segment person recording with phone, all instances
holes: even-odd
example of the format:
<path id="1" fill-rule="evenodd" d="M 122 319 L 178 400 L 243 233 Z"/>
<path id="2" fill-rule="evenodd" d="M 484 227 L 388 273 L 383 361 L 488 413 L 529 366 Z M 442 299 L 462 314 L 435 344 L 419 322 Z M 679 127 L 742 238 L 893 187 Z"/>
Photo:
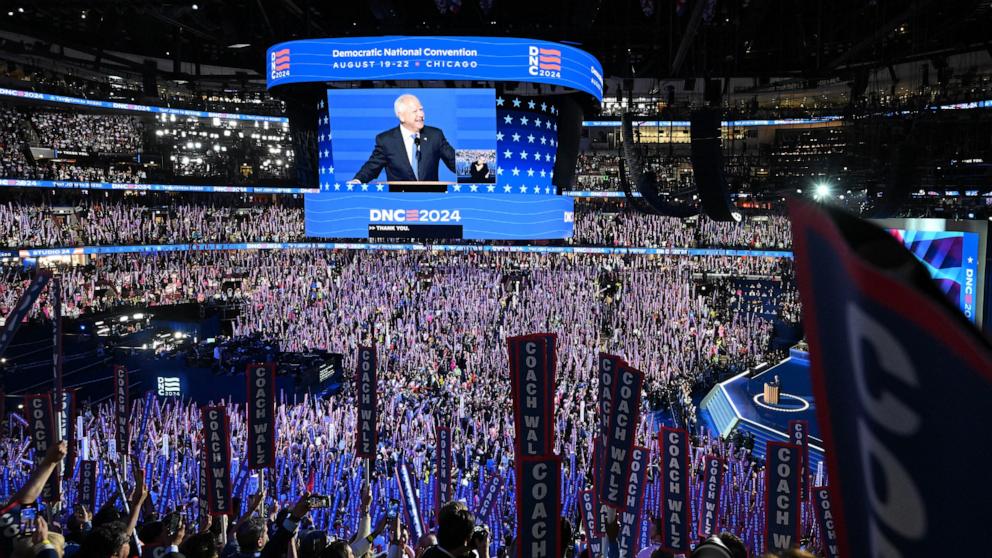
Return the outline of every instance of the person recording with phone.
<path id="1" fill-rule="evenodd" d="M 349 184 L 367 183 L 380 175 L 381 171 L 385 168 L 387 181 L 438 181 L 439 164 L 441 160 L 454 173 L 456 168 L 456 157 L 454 148 L 448 143 L 442 130 L 438 128 L 425 125 L 424 109 L 418 98 L 411 94 L 402 94 L 394 101 L 394 111 L 399 121 L 399 126 L 382 132 L 376 136 L 374 149 L 368 160 L 355 175 Z"/>

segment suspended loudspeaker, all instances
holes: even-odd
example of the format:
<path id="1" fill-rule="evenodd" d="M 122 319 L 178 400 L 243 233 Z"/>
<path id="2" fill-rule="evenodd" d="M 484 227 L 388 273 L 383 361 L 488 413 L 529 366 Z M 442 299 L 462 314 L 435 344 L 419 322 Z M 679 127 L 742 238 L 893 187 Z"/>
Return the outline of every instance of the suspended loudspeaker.
<path id="1" fill-rule="evenodd" d="M 714 109 L 700 109 L 690 114 L 691 159 L 695 181 L 703 211 L 710 218 L 717 221 L 740 221 L 740 215 L 735 212 L 730 200 L 728 185 L 723 173 L 723 164 L 720 143 L 720 121 L 721 111 Z"/>

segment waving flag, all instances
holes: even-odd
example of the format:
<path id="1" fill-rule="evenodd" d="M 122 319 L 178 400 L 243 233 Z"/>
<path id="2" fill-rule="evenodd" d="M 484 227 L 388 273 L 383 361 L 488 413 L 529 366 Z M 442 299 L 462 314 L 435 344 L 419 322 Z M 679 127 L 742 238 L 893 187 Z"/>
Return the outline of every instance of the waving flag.
<path id="1" fill-rule="evenodd" d="M 832 508 L 840 555 L 964 556 L 976 553 L 973 542 L 961 533 L 982 533 L 986 527 L 986 502 L 992 500 L 992 485 L 985 483 L 989 453 L 987 444 L 975 442 L 975 429 L 989 421 L 992 392 L 992 347 L 956 307 L 952 306 L 917 259 L 885 231 L 843 212 L 796 201 L 789 204 L 798 278 L 809 345 L 818 422 L 826 446 Z"/>

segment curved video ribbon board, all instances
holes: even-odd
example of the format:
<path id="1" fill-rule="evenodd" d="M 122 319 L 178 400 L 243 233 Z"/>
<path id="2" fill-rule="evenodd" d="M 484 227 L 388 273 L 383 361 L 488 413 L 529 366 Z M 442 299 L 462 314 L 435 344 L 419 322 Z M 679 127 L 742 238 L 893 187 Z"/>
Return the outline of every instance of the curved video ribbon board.
<path id="1" fill-rule="evenodd" d="M 496 37 L 384 36 L 298 40 L 280 43 L 269 48 L 266 55 L 267 84 L 269 88 L 296 83 L 373 80 L 438 80 L 511 81 L 539 83 L 565 87 L 588 93 L 601 102 L 603 95 L 603 80 L 602 67 L 595 57 L 581 49 L 557 43 L 530 39 Z"/>

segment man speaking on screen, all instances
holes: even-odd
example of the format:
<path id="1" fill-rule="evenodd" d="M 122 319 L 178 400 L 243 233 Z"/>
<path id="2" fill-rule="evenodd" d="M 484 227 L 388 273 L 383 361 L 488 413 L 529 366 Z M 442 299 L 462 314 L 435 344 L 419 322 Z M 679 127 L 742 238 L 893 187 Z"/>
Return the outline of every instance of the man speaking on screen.
<path id="1" fill-rule="evenodd" d="M 455 150 L 447 141 L 442 131 L 438 128 L 424 125 L 424 109 L 417 97 L 410 94 L 402 94 L 394 101 L 394 111 L 400 122 L 399 126 L 382 132 L 376 136 L 375 147 L 369 159 L 356 174 L 351 183 L 367 183 L 378 176 L 385 167 L 387 181 L 437 181 L 439 160 L 443 160 L 446 166 L 453 172 L 455 171 Z"/>

